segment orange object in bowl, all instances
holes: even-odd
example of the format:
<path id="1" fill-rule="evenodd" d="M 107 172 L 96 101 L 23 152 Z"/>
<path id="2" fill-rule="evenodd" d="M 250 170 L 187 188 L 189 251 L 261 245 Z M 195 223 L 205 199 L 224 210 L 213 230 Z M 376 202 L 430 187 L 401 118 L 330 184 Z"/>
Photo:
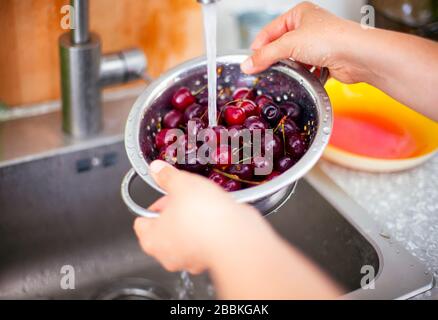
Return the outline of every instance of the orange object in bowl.
<path id="1" fill-rule="evenodd" d="M 346 85 L 332 79 L 326 85 L 326 89 L 330 97 L 335 114 L 333 131 L 329 146 L 326 150 L 324 157 L 329 160 L 350 168 L 375 172 L 385 172 L 405 170 L 417 166 L 432 157 L 438 151 L 438 123 L 427 118 L 404 106 L 376 88 L 363 83 L 352 85 Z"/>

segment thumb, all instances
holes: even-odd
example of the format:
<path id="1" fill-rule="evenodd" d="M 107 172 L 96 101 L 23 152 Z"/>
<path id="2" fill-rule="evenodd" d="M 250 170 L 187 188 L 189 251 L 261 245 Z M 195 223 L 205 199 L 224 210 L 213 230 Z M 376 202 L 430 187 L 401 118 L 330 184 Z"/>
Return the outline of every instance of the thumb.
<path id="1" fill-rule="evenodd" d="M 294 33 L 297 31 L 293 31 L 283 35 L 278 39 L 264 46 L 258 50 L 254 52 L 254 54 L 242 63 L 241 67 L 242 71 L 248 74 L 252 74 L 260 72 L 266 69 L 275 63 L 282 59 L 291 58 L 296 58 L 293 55 L 297 41 L 296 40 L 296 36 Z"/>
<path id="2" fill-rule="evenodd" d="M 157 183 L 162 189 L 168 193 L 172 193 L 181 187 L 185 183 L 183 182 L 185 174 L 180 171 L 171 165 L 164 161 L 158 160 L 154 160 L 150 165 L 150 169 L 151 175 Z"/>

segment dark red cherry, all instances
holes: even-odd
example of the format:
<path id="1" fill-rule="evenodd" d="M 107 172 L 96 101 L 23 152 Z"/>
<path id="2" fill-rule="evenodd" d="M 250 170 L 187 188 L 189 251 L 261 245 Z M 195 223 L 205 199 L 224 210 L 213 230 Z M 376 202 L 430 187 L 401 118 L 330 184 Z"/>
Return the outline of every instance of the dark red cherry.
<path id="1" fill-rule="evenodd" d="M 262 155 L 266 154 L 270 156 L 272 155 L 275 159 L 283 155 L 284 151 L 283 143 L 281 139 L 277 136 L 276 135 L 272 135 L 270 140 L 266 135 L 262 140 L 261 146 L 262 148 Z"/>
<path id="2" fill-rule="evenodd" d="M 163 129 L 155 135 L 155 142 L 157 149 L 160 149 L 173 143 L 177 140 L 177 135 L 173 133 L 172 134 L 172 129 Z"/>
<path id="3" fill-rule="evenodd" d="M 287 139 L 286 148 L 287 152 L 295 158 L 297 159 L 303 156 L 307 149 L 307 144 L 304 137 L 300 134 L 291 134 Z"/>
<path id="4" fill-rule="evenodd" d="M 189 172 L 202 174 L 205 172 L 206 166 L 200 163 L 200 162 L 196 157 L 196 156 L 191 157 L 190 158 L 188 154 L 186 154 L 184 163 L 180 163 L 176 166 L 180 169 Z"/>
<path id="5" fill-rule="evenodd" d="M 189 89 L 185 87 L 180 87 L 174 94 L 172 98 L 172 104 L 175 108 L 180 110 L 182 111 L 194 103 L 195 103 L 196 99 L 195 98 L 192 94 Z"/>
<path id="6" fill-rule="evenodd" d="M 177 148 L 168 146 L 165 146 L 160 150 L 158 158 L 160 160 L 162 160 L 172 164 L 176 164 L 177 160 Z"/>
<path id="7" fill-rule="evenodd" d="M 184 121 L 187 122 L 195 118 L 200 118 L 206 115 L 207 109 L 207 107 L 199 104 L 194 103 L 187 108 L 184 113 Z"/>
<path id="8" fill-rule="evenodd" d="M 196 141 L 189 141 L 188 134 L 181 136 L 178 139 L 178 149 L 184 151 L 186 154 L 191 153 L 196 153 L 197 149 Z"/>
<path id="9" fill-rule="evenodd" d="M 281 173 L 283 173 L 290 169 L 296 162 L 295 160 L 288 156 L 285 156 L 280 158 L 275 161 L 275 170 Z"/>
<path id="10" fill-rule="evenodd" d="M 264 119 L 273 126 L 276 126 L 282 117 L 282 113 L 279 107 L 273 103 L 268 103 L 263 106 L 261 114 Z"/>
<path id="11" fill-rule="evenodd" d="M 260 114 L 260 109 L 255 102 L 248 100 L 242 101 L 244 102 L 239 103 L 239 106 L 245 111 L 246 117 L 255 116 L 259 116 Z"/>
<path id="12" fill-rule="evenodd" d="M 183 120 L 183 114 L 178 110 L 171 110 L 164 116 L 163 120 L 163 124 L 165 128 L 171 128 L 169 129 L 177 128 L 182 124 Z"/>
<path id="13" fill-rule="evenodd" d="M 228 125 L 232 126 L 235 125 L 241 125 L 245 122 L 246 118 L 246 116 L 245 112 L 242 108 L 235 106 L 229 106 L 225 109 L 224 114 L 224 118 Z"/>
<path id="14" fill-rule="evenodd" d="M 224 188 L 225 184 L 229 181 L 229 179 L 222 175 L 216 172 L 211 172 L 209 176 L 208 175 L 208 179 L 212 181 L 223 188 Z"/>
<path id="15" fill-rule="evenodd" d="M 230 192 L 234 192 L 238 191 L 242 189 L 242 184 L 239 182 L 231 179 L 226 182 L 225 183 L 223 187 L 225 191 Z"/>
<path id="16" fill-rule="evenodd" d="M 226 144 L 229 142 L 225 141 L 221 141 L 221 136 L 224 136 L 224 138 L 223 140 L 227 140 L 225 137 L 227 137 L 227 129 L 225 126 L 219 125 L 212 128 L 211 128 L 213 131 L 214 132 L 217 145 L 222 144 Z M 207 141 L 208 143 L 208 140 Z"/>
<path id="17" fill-rule="evenodd" d="M 278 133 L 281 137 L 283 135 L 283 131 L 284 129 L 285 136 L 288 137 L 294 134 L 296 134 L 300 132 L 300 130 L 299 128 L 293 120 L 289 119 L 284 119 L 278 126 Z"/>
<path id="18" fill-rule="evenodd" d="M 221 145 L 217 147 L 215 151 L 213 151 L 212 158 L 215 167 L 222 169 L 226 168 L 231 164 L 232 160 L 232 153 L 230 147 L 226 145 Z"/>
<path id="19" fill-rule="evenodd" d="M 244 123 L 244 126 L 251 131 L 258 130 L 264 130 L 268 129 L 268 126 L 266 122 L 261 119 L 261 118 L 256 116 L 252 116 L 252 117 L 247 118 Z"/>
<path id="20" fill-rule="evenodd" d="M 261 156 L 257 156 L 252 159 L 254 169 L 259 169 L 258 171 L 254 170 L 254 176 L 257 177 L 261 177 L 266 176 L 272 173 L 273 167 L 273 160 L 270 158 Z"/>
<path id="21" fill-rule="evenodd" d="M 228 173 L 238 176 L 240 179 L 249 181 L 253 178 L 254 172 L 252 165 L 248 164 L 234 164 L 228 168 Z"/>
<path id="22" fill-rule="evenodd" d="M 281 173 L 276 171 L 272 172 L 270 175 L 269 174 L 265 180 L 267 182 L 271 181 L 281 175 Z"/>
<path id="23" fill-rule="evenodd" d="M 291 119 L 296 119 L 300 116 L 301 112 L 301 107 L 297 104 L 293 102 L 286 102 L 280 106 L 280 109 L 283 114 L 284 115 Z"/>
<path id="24" fill-rule="evenodd" d="M 273 101 L 272 97 L 271 97 L 267 95 L 260 95 L 255 99 L 255 103 L 259 106 L 260 109 L 264 107 L 266 104 L 270 103 L 274 102 Z"/>
<path id="25" fill-rule="evenodd" d="M 236 100 L 246 99 L 250 100 L 254 99 L 254 90 L 245 87 L 241 87 L 236 89 L 233 94 L 233 99 Z"/>
<path id="26" fill-rule="evenodd" d="M 187 125 L 187 133 L 196 139 L 197 136 L 200 130 L 205 129 L 207 126 L 205 122 L 199 118 L 194 118 L 190 120 Z"/>

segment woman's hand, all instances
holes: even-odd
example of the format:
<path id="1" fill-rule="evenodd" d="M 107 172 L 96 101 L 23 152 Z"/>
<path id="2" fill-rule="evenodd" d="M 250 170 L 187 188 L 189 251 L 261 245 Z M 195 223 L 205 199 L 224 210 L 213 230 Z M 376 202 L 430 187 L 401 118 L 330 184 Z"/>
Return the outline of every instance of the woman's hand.
<path id="1" fill-rule="evenodd" d="M 178 170 L 162 161 L 154 161 L 150 166 L 154 180 L 168 193 L 152 205 L 149 209 L 161 213 L 160 217 L 156 219 L 138 218 L 135 222 L 134 228 L 144 251 L 158 259 L 168 271 L 174 271 L 187 270 L 192 273 L 199 273 L 211 267 L 212 261 L 227 250 L 229 246 L 238 241 L 238 236 L 245 232 L 245 228 L 267 229 L 269 235 L 270 229 L 265 224 L 259 213 L 249 206 L 236 203 L 229 194 L 224 191 L 218 186 L 201 176 Z M 238 230 L 240 226 L 242 230 Z"/>
<path id="2" fill-rule="evenodd" d="M 134 228 L 144 251 L 154 256 L 170 271 L 186 270 L 195 274 L 209 270 L 220 298 L 227 299 L 327 299 L 339 297 L 340 290 L 314 265 L 277 235 L 259 212 L 247 205 L 237 204 L 230 195 L 210 181 L 200 176 L 180 171 L 161 161 L 154 161 L 151 166 L 152 175 L 157 182 L 168 194 L 153 204 L 149 209 L 162 213 L 158 219 L 137 218 Z"/>
<path id="3" fill-rule="evenodd" d="M 247 73 L 256 73 L 264 70 L 281 59 L 291 58 L 306 64 L 329 68 L 332 76 L 345 83 L 351 83 L 359 81 L 361 73 L 366 72 L 364 67 L 355 61 L 354 56 L 348 52 L 350 44 L 356 30 L 361 29 L 359 25 L 337 17 L 325 10 L 309 2 L 304 2 L 280 16 L 268 25 L 258 34 L 251 47 L 255 54 L 242 64 L 242 70 Z"/>
<path id="4" fill-rule="evenodd" d="M 263 29 L 253 43 L 252 47 L 254 54 L 243 63 L 241 67 L 244 72 L 252 74 L 260 72 L 282 59 L 289 58 L 311 65 L 328 68 L 331 76 L 344 83 L 349 83 L 365 82 L 383 91 L 405 105 L 433 119 L 438 122 L 438 108 L 435 103 L 438 99 L 438 79 L 436 75 L 438 71 L 438 43 L 415 36 L 380 29 L 368 28 L 363 28 L 360 24 L 339 18 L 319 7 L 308 2 L 304 2 L 279 17 Z"/>

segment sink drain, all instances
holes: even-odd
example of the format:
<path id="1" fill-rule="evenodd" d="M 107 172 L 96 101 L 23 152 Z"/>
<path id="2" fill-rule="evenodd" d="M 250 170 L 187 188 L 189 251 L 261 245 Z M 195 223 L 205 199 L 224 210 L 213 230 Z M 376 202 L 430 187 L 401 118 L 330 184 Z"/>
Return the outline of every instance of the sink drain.
<path id="1" fill-rule="evenodd" d="M 161 286 L 154 282 L 146 279 L 136 278 L 129 279 L 124 279 L 116 283 L 114 283 L 100 291 L 100 293 L 96 297 L 97 300 L 168 300 L 172 298 L 171 294 L 165 289 Z"/>

